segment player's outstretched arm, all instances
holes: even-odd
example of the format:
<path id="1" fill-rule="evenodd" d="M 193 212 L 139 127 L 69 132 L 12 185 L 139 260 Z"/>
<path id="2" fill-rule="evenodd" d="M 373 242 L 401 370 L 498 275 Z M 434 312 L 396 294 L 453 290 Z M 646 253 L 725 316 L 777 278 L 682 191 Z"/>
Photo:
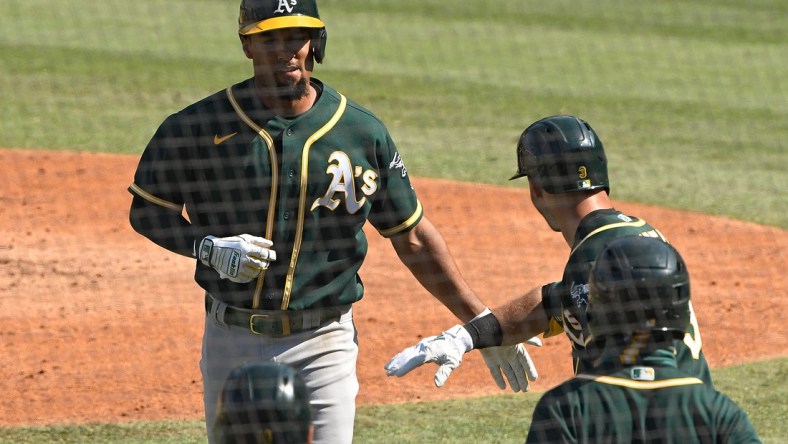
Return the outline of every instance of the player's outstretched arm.
<path id="1" fill-rule="evenodd" d="M 541 341 L 535 336 L 547 329 L 547 322 L 541 303 L 541 289 L 536 289 L 503 306 L 500 311 L 505 317 L 507 331 L 490 310 L 486 309 L 464 326 L 456 326 L 439 335 L 426 338 L 414 345 L 405 349 L 392 358 L 384 367 L 389 376 L 403 376 L 415 368 L 429 362 L 435 362 L 439 367 L 435 375 L 435 384 L 439 387 L 443 385 L 448 377 L 462 363 L 462 356 L 473 348 L 479 348 L 493 379 L 501 390 L 506 388 L 506 381 L 514 392 L 530 390 L 530 381 L 537 380 L 538 372 L 523 343 L 541 347 Z M 509 341 L 508 345 L 501 345 L 505 339 Z"/>
<path id="2" fill-rule="evenodd" d="M 516 298 L 492 310 L 500 326 L 500 345 L 510 345 L 517 344 L 547 332 L 550 325 L 542 301 L 542 286 L 539 286 Z"/>
<path id="3" fill-rule="evenodd" d="M 392 239 L 392 243 L 401 260 L 425 288 L 463 321 L 494 318 L 463 279 L 443 238 L 431 222 L 425 217 L 411 231 Z M 524 332 L 515 325 L 520 315 L 511 310 L 525 305 L 533 308 L 536 303 L 531 300 L 535 296 L 530 293 L 520 300 L 512 302 L 505 312 L 511 319 L 506 322 L 512 333 L 507 336 L 498 324 L 496 332 L 472 330 L 480 339 L 478 348 L 487 348 L 483 356 L 494 380 L 501 389 L 505 389 L 505 377 L 513 391 L 527 391 L 530 387 L 528 382 L 535 380 L 538 375 L 531 359 L 521 342 L 526 340 L 533 345 L 541 346 L 541 342 L 533 337 L 545 329 L 537 331 L 532 335 L 506 346 L 501 346 L 502 337 L 516 337 Z M 428 362 L 434 362 L 440 366 L 435 376 L 435 385 L 441 387 L 453 370 L 461 363 L 463 354 L 474 348 L 474 341 L 469 339 L 469 331 L 459 325 L 439 335 L 427 338 L 404 350 L 389 361 L 385 366 L 388 376 L 403 376 L 415 368 Z"/>
<path id="4" fill-rule="evenodd" d="M 444 239 L 437 229 L 427 218 L 423 217 L 421 221 L 413 228 L 407 232 L 391 238 L 392 244 L 401 261 L 405 264 L 420 284 L 462 321 L 467 322 L 486 308 L 463 278 L 448 248 Z"/>
<path id="5" fill-rule="evenodd" d="M 466 328 L 458 324 L 436 336 L 428 337 L 405 349 L 393 357 L 384 367 L 388 376 L 404 376 L 417 367 L 430 362 L 439 365 L 434 377 L 434 382 L 437 387 L 442 387 L 453 371 L 461 364 L 463 355 L 474 348 L 473 339 Z M 494 346 L 480 350 L 495 382 L 502 390 L 506 388 L 505 376 L 513 392 L 528 391 L 530 387 L 529 382 L 536 380 L 538 374 L 533 362 L 523 344 L 519 344 L 512 346 Z M 537 338 L 531 338 L 526 343 L 541 347 L 541 341 Z"/>

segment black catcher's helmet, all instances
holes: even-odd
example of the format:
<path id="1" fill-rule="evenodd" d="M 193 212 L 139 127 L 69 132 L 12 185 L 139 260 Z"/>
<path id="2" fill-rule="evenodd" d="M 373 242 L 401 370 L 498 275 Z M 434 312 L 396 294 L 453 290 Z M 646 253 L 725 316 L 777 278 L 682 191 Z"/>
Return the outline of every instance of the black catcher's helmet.
<path id="1" fill-rule="evenodd" d="M 306 443 L 312 422 L 312 414 L 309 403 L 309 393 L 303 379 L 297 370 L 287 365 L 276 363 L 254 363 L 243 365 L 233 370 L 226 380 L 219 399 L 218 412 L 213 432 L 216 441 L 223 444 L 236 443 Z"/>
<path id="2" fill-rule="evenodd" d="M 548 193 L 555 194 L 602 188 L 609 192 L 609 184 L 607 168 L 607 161 L 602 142 L 588 123 L 578 117 L 567 115 L 558 115 L 543 118 L 533 123 L 522 133 L 517 147 L 518 171 L 510 180 L 527 176 Z"/>
<path id="3" fill-rule="evenodd" d="M 597 256 L 589 280 L 589 301 L 586 313 L 590 332 L 593 338 L 608 336 L 630 336 L 636 332 L 664 332 L 675 338 L 682 338 L 688 329 L 690 321 L 690 290 L 689 275 L 682 257 L 674 247 L 657 238 L 634 236 L 614 240 Z"/>
<path id="4" fill-rule="evenodd" d="M 320 63 L 324 60 L 327 35 L 325 25 L 319 15 L 316 0 L 242 0 L 240 5 L 239 22 L 239 35 L 249 35 L 284 28 L 310 28 L 312 32 L 312 46 L 313 56 L 316 62 Z"/>

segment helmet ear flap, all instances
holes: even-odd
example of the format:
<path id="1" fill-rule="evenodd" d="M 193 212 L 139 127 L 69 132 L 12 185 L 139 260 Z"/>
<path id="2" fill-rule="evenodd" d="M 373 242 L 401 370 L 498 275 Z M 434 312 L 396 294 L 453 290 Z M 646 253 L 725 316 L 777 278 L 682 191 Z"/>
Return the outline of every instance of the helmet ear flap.
<path id="1" fill-rule="evenodd" d="M 313 54 L 314 60 L 318 63 L 322 63 L 325 56 L 325 52 L 327 36 L 326 28 L 321 28 L 313 32 L 312 38 L 311 47 Z"/>

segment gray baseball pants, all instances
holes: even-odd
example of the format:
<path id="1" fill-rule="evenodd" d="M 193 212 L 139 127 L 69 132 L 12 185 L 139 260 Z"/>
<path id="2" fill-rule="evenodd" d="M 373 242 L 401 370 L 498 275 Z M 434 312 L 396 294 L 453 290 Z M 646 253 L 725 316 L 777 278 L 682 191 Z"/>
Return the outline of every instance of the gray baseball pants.
<path id="1" fill-rule="evenodd" d="M 359 386 L 356 373 L 356 366 L 358 351 L 357 333 L 350 308 L 342 314 L 340 320 L 314 330 L 305 331 L 278 338 L 253 334 L 249 329 L 221 324 L 214 316 L 219 304 L 215 303 L 211 313 L 206 314 L 200 366 L 203 378 L 206 426 L 210 442 L 211 430 L 217 411 L 218 396 L 229 373 L 236 367 L 249 362 L 273 361 L 292 365 L 300 371 L 309 389 L 315 429 L 313 444 L 352 444 L 355 411 L 355 401 Z"/>

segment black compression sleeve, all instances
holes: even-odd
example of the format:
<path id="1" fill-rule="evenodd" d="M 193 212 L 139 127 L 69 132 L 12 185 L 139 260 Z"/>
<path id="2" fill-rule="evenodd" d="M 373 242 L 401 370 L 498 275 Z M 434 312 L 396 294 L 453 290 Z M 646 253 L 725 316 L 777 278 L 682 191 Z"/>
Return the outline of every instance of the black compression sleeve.
<path id="1" fill-rule="evenodd" d="M 503 332 L 500 323 L 494 315 L 491 313 L 487 315 L 471 321 L 463 326 L 469 333 L 472 339 L 474 349 L 478 349 L 492 347 L 501 345 L 503 337 Z"/>

